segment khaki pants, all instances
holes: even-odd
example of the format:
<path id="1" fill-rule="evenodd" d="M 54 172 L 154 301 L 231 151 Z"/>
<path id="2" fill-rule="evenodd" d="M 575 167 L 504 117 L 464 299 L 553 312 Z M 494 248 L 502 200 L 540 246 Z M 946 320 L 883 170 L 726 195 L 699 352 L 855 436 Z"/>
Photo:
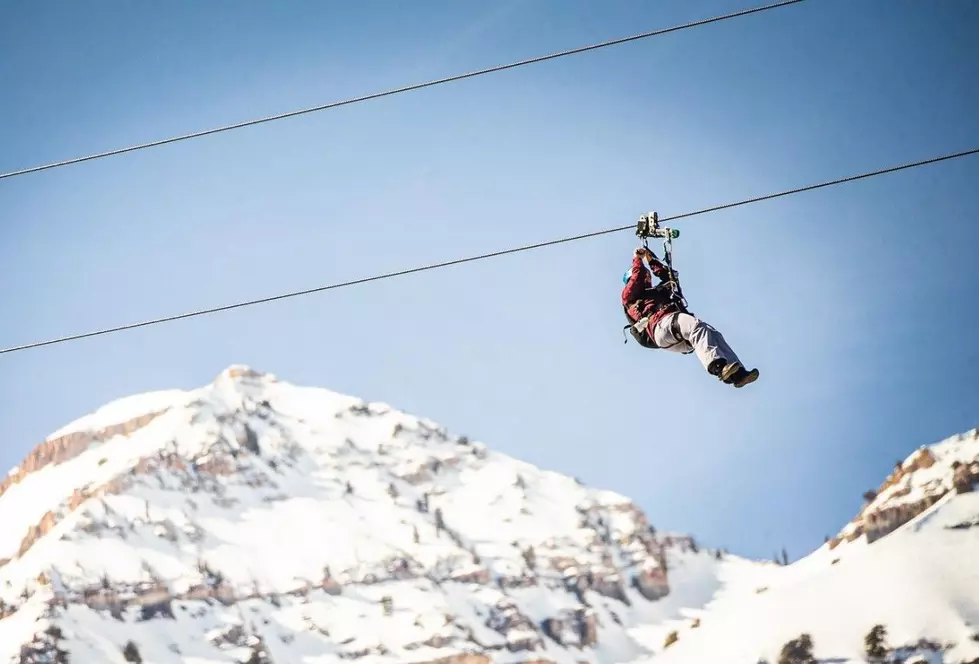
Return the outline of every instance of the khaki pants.
<path id="1" fill-rule="evenodd" d="M 655 344 L 663 349 L 686 354 L 694 351 L 705 370 L 715 359 L 722 359 L 729 363 L 740 362 L 739 358 L 726 342 L 722 334 L 712 326 L 687 313 L 672 313 L 659 320 L 654 327 L 651 335 Z M 674 317 L 681 336 L 678 340 L 673 333 Z"/>

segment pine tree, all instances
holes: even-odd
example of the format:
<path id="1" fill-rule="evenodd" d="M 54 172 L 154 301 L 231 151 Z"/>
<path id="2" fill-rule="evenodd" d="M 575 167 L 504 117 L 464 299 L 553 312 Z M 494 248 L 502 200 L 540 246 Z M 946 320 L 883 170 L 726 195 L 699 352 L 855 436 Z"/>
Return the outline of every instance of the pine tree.
<path id="1" fill-rule="evenodd" d="M 813 643 L 810 635 L 805 633 L 796 639 L 791 640 L 784 645 L 780 653 L 778 664 L 816 664 L 816 661 L 812 653 Z"/>
<path id="2" fill-rule="evenodd" d="M 437 507 L 434 513 L 435 523 L 437 533 L 441 535 L 441 531 L 445 528 L 445 525 L 441 508 Z"/>
<path id="3" fill-rule="evenodd" d="M 536 567 L 536 554 L 533 546 L 528 546 L 528 548 L 522 552 L 523 557 L 528 567 L 533 571 Z"/>
<path id="4" fill-rule="evenodd" d="M 127 662 L 138 664 L 142 662 L 141 656 L 135 643 L 130 640 L 126 644 L 123 650 L 123 655 Z"/>
<path id="5" fill-rule="evenodd" d="M 867 634 L 864 639 L 865 651 L 868 657 L 872 661 L 882 661 L 888 652 L 885 643 L 886 633 L 886 627 L 880 624 L 875 624 Z"/>

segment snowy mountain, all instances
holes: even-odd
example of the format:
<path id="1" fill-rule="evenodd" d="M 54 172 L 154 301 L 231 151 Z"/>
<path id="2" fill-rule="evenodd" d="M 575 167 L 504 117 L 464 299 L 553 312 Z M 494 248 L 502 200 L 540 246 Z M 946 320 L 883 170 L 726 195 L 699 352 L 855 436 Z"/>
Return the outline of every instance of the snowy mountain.
<path id="1" fill-rule="evenodd" d="M 979 663 L 979 492 L 970 492 L 979 478 L 979 430 L 919 449 L 897 467 L 838 536 L 791 566 L 753 561 L 701 547 L 690 536 L 658 532 L 629 499 L 500 454 L 422 418 L 319 388 L 297 386 L 237 365 L 198 390 L 157 392 L 119 400 L 55 432 L 0 482 L 0 662 L 295 663 L 580 664 L 778 663 L 784 645 L 802 636 L 823 664 L 868 662 L 863 638 L 877 623 L 884 627 L 881 662 Z"/>
<path id="2" fill-rule="evenodd" d="M 979 428 L 917 450 L 898 465 L 877 491 L 867 491 L 864 508 L 839 534 L 810 555 L 785 567 L 728 568 L 719 575 L 732 577 L 699 614 L 699 628 L 681 630 L 675 643 L 654 661 L 658 664 L 792 662 L 851 664 L 876 661 L 933 664 L 979 664 L 979 490 Z M 780 659 L 784 646 L 805 636 L 816 659 Z M 877 659 L 868 656 L 866 638 L 877 624 L 883 627 Z"/>
<path id="3" fill-rule="evenodd" d="M 903 461 L 896 463 L 893 471 L 878 488 L 864 494 L 865 504 L 859 513 L 829 545 L 832 549 L 842 541 L 853 541 L 862 537 L 869 543 L 883 537 L 917 516 L 954 490 L 966 492 L 979 475 L 979 428 L 970 432 L 954 436 L 934 445 L 921 447 Z"/>
<path id="4" fill-rule="evenodd" d="M 493 452 L 481 443 L 452 435 L 433 422 L 322 389 L 296 386 L 236 365 L 199 390 L 158 392 L 120 400 L 62 428 L 37 447 L 0 485 L 0 662 L 70 661 L 75 662 L 405 662 L 627 662 L 662 650 L 667 620 L 680 618 L 683 606 L 703 606 L 719 587 L 724 564 L 755 565 L 716 551 L 700 550 L 691 537 L 657 533 L 631 500 Z"/>

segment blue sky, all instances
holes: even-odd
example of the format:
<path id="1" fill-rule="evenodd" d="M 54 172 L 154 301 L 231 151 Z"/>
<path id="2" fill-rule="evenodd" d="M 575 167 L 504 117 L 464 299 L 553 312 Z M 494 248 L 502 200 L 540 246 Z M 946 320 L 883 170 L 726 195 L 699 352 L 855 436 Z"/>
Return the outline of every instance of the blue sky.
<path id="1" fill-rule="evenodd" d="M 726 388 L 705 375 L 696 360 L 623 345 L 619 288 L 636 239 L 629 232 L 201 318 L 0 356 L 0 465 L 11 467 L 52 430 L 108 401 L 135 392 L 205 384 L 230 363 L 245 363 L 298 383 L 321 385 L 431 417 L 498 450 L 632 496 L 658 527 L 692 532 L 707 544 L 767 557 L 785 545 L 793 558 L 818 545 L 857 511 L 861 495 L 916 447 L 979 425 L 975 301 L 979 157 L 972 157 L 678 222 L 677 263 L 692 310 L 719 328 L 762 379 L 746 390 Z M 979 6 L 967 0 L 941 2 L 812 0 L 799 5 L 574 57 L 200 139 L 0 181 L 0 347 L 28 342 L 630 223 L 650 208 L 666 215 L 979 145 L 979 47 L 974 38 Z M 354 3 L 12 3 L 0 7 L 0 171 L 7 171 L 386 89 L 732 11 L 748 3 L 546 0 L 479 3 L 371 1 Z"/>

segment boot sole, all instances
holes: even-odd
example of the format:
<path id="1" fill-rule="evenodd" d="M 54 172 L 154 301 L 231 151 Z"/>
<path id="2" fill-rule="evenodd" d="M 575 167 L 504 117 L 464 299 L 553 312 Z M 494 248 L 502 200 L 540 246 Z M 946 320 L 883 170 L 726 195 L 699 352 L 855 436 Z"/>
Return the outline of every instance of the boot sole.
<path id="1" fill-rule="evenodd" d="M 733 384 L 737 388 L 741 388 L 749 384 L 754 382 L 758 379 L 759 375 L 759 371 L 757 369 L 753 369 L 740 381 Z"/>
<path id="2" fill-rule="evenodd" d="M 742 368 L 742 365 L 736 362 L 725 365 L 718 377 L 721 381 L 730 384 L 731 378 L 735 373 Z"/>

